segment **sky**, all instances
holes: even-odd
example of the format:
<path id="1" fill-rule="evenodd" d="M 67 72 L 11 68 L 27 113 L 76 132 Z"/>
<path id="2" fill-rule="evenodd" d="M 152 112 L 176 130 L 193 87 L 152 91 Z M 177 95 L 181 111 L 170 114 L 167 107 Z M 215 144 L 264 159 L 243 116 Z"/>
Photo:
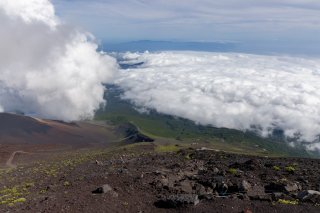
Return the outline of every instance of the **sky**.
<path id="1" fill-rule="evenodd" d="M 220 1 L 204 0 L 125 0 L 53 0 L 58 15 L 68 22 L 80 26 L 94 34 L 100 40 L 111 42 L 116 42 L 148 39 L 153 40 L 188 41 L 228 41 L 258 45 L 262 48 L 271 46 L 281 46 L 288 49 L 298 49 L 302 48 L 310 52 L 319 50 L 320 34 L 320 1 L 316 0 L 227 0 Z"/>

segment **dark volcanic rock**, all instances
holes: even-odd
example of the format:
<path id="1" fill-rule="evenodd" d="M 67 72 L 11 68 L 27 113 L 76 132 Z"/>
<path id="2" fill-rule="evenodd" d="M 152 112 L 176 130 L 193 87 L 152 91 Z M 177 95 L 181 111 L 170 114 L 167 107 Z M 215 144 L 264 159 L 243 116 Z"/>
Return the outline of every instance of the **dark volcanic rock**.
<path id="1" fill-rule="evenodd" d="M 155 206 L 159 208 L 172 208 L 185 207 L 189 205 L 197 205 L 199 202 L 198 195 L 192 194 L 179 194 L 177 195 L 171 195 L 165 198 L 158 200 L 160 201 L 155 202 Z"/>
<path id="2" fill-rule="evenodd" d="M 109 192 L 113 190 L 109 184 L 107 184 L 103 185 L 103 186 L 96 189 L 97 190 L 92 191 L 92 193 L 96 194 L 100 194 Z"/>
<path id="3" fill-rule="evenodd" d="M 280 199 L 283 199 L 284 198 L 284 194 L 280 192 L 274 192 L 276 193 L 272 193 L 272 199 L 276 201 Z"/>
<path id="4" fill-rule="evenodd" d="M 243 163 L 237 163 L 239 162 L 234 163 L 229 166 L 231 168 L 235 168 L 246 171 L 251 171 L 256 170 L 260 168 L 261 168 L 261 164 L 260 160 L 256 159 L 251 159 Z"/>
<path id="5" fill-rule="evenodd" d="M 267 194 L 265 194 L 263 195 L 249 196 L 251 200 L 253 200 L 266 201 L 270 202 L 272 199 L 271 200 L 271 195 Z"/>
<path id="6" fill-rule="evenodd" d="M 289 193 L 296 192 L 300 189 L 300 186 L 296 183 L 289 183 L 291 182 L 283 183 L 271 182 L 271 183 L 265 186 L 265 190 L 267 193 L 274 192 L 281 192 L 289 194 Z"/>
<path id="7" fill-rule="evenodd" d="M 320 192 L 318 191 L 311 190 L 307 190 L 305 191 L 299 192 L 297 197 L 298 197 L 299 200 L 306 202 L 316 203 L 319 204 L 320 202 Z"/>
<path id="8" fill-rule="evenodd" d="M 118 193 L 114 191 L 112 187 L 108 184 L 107 184 L 103 185 L 103 186 L 96 189 L 97 190 L 92 191 L 93 194 L 105 194 L 107 193 L 113 196 L 114 197 L 118 197 Z"/>

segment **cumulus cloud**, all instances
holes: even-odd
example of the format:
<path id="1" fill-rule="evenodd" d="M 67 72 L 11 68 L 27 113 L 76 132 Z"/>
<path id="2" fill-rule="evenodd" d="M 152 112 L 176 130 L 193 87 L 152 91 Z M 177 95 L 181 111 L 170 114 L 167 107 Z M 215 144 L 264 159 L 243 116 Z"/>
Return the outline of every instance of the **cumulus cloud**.
<path id="1" fill-rule="evenodd" d="M 82 32 L 61 22 L 55 14 L 54 8 L 49 0 L 0 0 L 0 7 L 0 77 L 0 110 L 7 111 L 19 111 L 47 118 L 70 120 L 92 117 L 96 109 L 103 103 L 104 87 L 102 83 L 109 82 L 118 66 L 114 59 L 102 53 L 96 53 L 97 47 L 90 34 Z"/>
<path id="2" fill-rule="evenodd" d="M 245 130 L 254 130 L 267 137 L 274 129 L 282 129 L 288 138 L 297 138 L 301 141 L 313 142 L 308 145 L 309 148 L 320 148 L 320 143 L 316 143 L 320 132 L 320 59 L 300 58 L 277 56 L 270 56 L 228 53 L 163 52 L 159 53 L 150 53 L 128 53 L 121 56 L 123 63 L 131 64 L 144 63 L 137 68 L 122 70 L 115 83 L 124 89 L 123 98 L 130 100 L 137 106 L 155 109 L 159 112 L 189 119 L 201 124 Z"/>

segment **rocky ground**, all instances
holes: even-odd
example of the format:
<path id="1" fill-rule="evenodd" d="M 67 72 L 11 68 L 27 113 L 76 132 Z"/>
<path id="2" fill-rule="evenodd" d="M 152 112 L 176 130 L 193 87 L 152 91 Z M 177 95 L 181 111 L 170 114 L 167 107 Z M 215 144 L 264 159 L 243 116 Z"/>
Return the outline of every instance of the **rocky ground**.
<path id="1" fill-rule="evenodd" d="M 105 150 L 92 151 L 86 151 L 58 156 L 55 161 L 47 162 L 40 162 L 30 165 L 8 170 L 0 170 L 0 212 L 165 212 L 291 212 L 320 212 L 320 160 L 311 159 L 277 158 L 258 157 L 232 154 L 198 147 L 188 148 L 144 143 L 140 145 L 132 145 Z"/>

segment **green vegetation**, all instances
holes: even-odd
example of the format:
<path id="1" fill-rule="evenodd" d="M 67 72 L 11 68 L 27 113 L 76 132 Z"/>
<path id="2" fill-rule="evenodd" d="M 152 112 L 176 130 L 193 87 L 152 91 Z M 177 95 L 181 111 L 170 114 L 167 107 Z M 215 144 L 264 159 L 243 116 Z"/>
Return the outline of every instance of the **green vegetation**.
<path id="1" fill-rule="evenodd" d="M 69 181 L 66 181 L 62 184 L 66 187 L 67 187 L 71 185 Z"/>
<path id="2" fill-rule="evenodd" d="M 17 167 L 16 169 L 11 169 L 1 170 L 1 173 L 0 177 L 3 184 L 0 189 L 0 205 L 13 206 L 17 204 L 26 202 L 30 195 L 30 192 L 36 188 L 40 188 L 38 192 L 39 194 L 43 194 L 47 193 L 48 189 L 45 185 L 41 185 L 46 179 L 50 179 L 58 177 L 60 175 L 64 175 L 74 169 L 80 164 L 88 161 L 92 161 L 100 157 L 104 156 L 113 151 L 112 147 L 111 149 L 105 150 L 89 150 L 67 153 L 65 153 L 56 160 L 49 162 L 48 161 L 42 162 L 37 162 L 32 165 L 25 168 L 21 167 Z M 22 178 L 16 175 L 18 173 L 27 176 L 33 177 L 31 180 L 27 178 Z M 62 183 L 64 187 L 68 187 L 72 185 L 69 181 L 65 181 Z M 34 181 L 37 183 L 37 187 L 35 187 L 35 183 L 31 181 Z M 25 180 L 26 181 L 21 183 L 21 180 Z M 37 177 L 38 179 L 34 178 Z"/>
<path id="3" fill-rule="evenodd" d="M 286 166 L 285 169 L 286 172 L 290 173 L 294 173 L 296 169 L 294 168 L 296 167 L 290 166 Z"/>
<path id="4" fill-rule="evenodd" d="M 155 152 L 175 152 L 179 151 L 179 147 L 178 147 L 175 145 L 159 145 L 155 147 Z"/>
<path id="5" fill-rule="evenodd" d="M 278 166 L 273 166 L 273 169 L 276 171 L 280 171 L 280 167 Z"/>
<path id="6" fill-rule="evenodd" d="M 43 190 L 39 190 L 41 191 L 38 193 L 43 194 L 47 193 L 47 189 L 41 189 Z"/>
<path id="7" fill-rule="evenodd" d="M 278 203 L 288 205 L 297 205 L 300 203 L 296 200 L 292 200 L 294 201 L 290 200 L 280 199 L 279 198 Z"/>
<path id="8" fill-rule="evenodd" d="M 166 138 L 186 142 L 205 142 L 217 149 L 235 153 L 253 154 L 263 156 L 290 156 L 305 157 L 316 156 L 300 148 L 294 148 L 290 147 L 285 143 L 281 141 L 281 136 L 270 139 L 262 138 L 251 132 L 244 132 L 236 130 L 224 128 L 217 128 L 210 126 L 203 126 L 195 124 L 194 122 L 189 120 L 159 113 L 151 109 L 148 113 L 140 113 L 127 101 L 121 100 L 121 90 L 114 86 L 107 86 L 108 91 L 105 98 L 109 101 L 105 108 L 98 111 L 95 118 L 98 120 L 107 120 L 116 125 L 126 123 L 130 123 L 138 127 L 139 131 L 144 134 L 155 139 L 158 138 Z"/>
<path id="9" fill-rule="evenodd" d="M 11 168 L 9 169 L 0 169 L 0 179 L 4 176 L 6 176 L 12 172 L 14 170 Z"/>
<path id="10" fill-rule="evenodd" d="M 228 174 L 229 173 L 233 175 L 236 175 L 237 173 L 237 169 L 233 168 L 229 168 L 228 170 Z"/>
<path id="11" fill-rule="evenodd" d="M 190 154 L 186 154 L 185 157 L 186 160 L 191 160 L 191 158 Z"/>
<path id="12" fill-rule="evenodd" d="M 23 197 L 29 194 L 29 188 L 34 186 L 34 183 L 22 183 L 24 184 L 14 186 L 12 187 L 7 187 L 3 188 L 0 192 L 0 205 L 5 205 L 12 206 L 18 203 L 21 203 L 26 202 L 26 198 Z"/>

